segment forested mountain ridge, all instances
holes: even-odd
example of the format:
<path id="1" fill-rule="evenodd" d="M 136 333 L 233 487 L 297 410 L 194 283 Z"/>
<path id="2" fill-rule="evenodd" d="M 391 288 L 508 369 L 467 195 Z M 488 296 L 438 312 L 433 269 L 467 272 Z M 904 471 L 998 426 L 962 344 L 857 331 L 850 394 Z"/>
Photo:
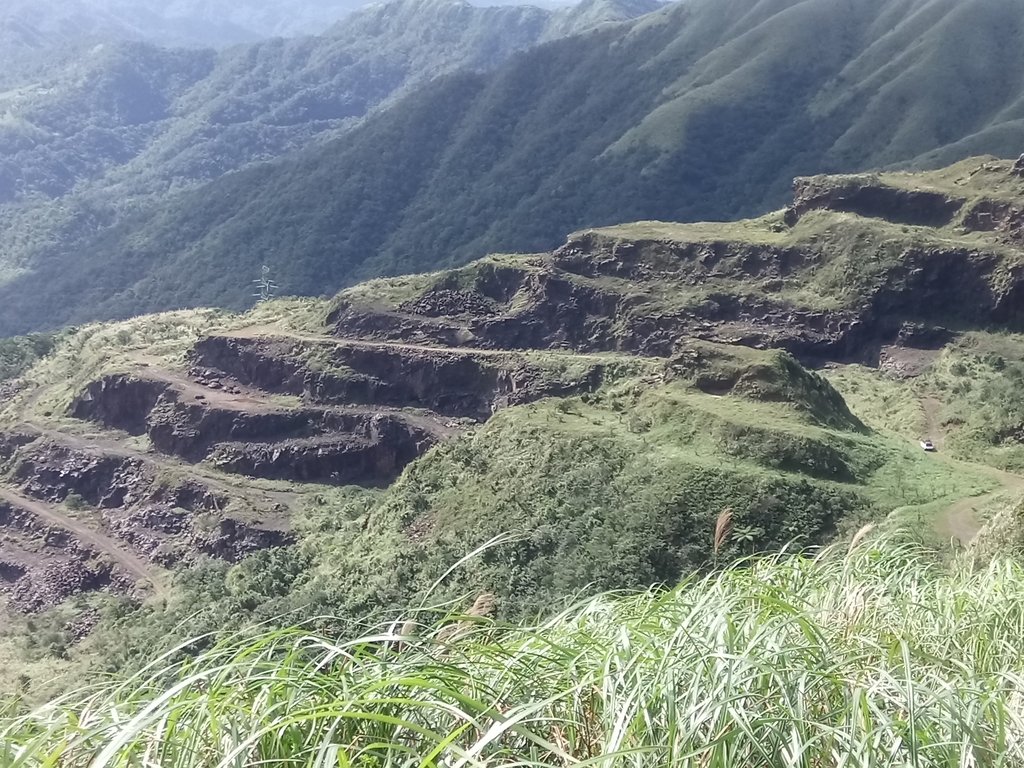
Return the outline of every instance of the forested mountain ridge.
<path id="1" fill-rule="evenodd" d="M 33 197 L 57 197 L 79 186 L 95 200 L 116 191 L 117 199 L 167 191 L 214 178 L 254 161 L 274 158 L 361 117 L 377 105 L 432 78 L 457 69 L 487 70 L 536 42 L 656 7 L 656 3 L 619 3 L 593 0 L 557 13 L 523 5 L 481 8 L 453 0 L 401 0 L 369 7 L 338 24 L 322 37 L 271 40 L 224 51 L 165 49 L 138 42 L 99 45 L 32 81 L 0 93 L 0 204 Z"/>
<path id="2" fill-rule="evenodd" d="M 122 215 L 102 214 L 81 197 L 67 200 L 64 219 L 48 223 L 45 216 L 9 223 L 3 249 L 8 280 L 1 288 L 0 332 L 186 305 L 242 306 L 249 300 L 248 275 L 267 262 L 287 293 L 321 293 L 363 278 L 457 264 L 489 251 L 540 250 L 554 245 L 571 229 L 634 219 L 721 219 L 781 206 L 793 175 L 906 164 L 928 166 L 980 152 L 1016 157 L 1023 142 L 1021 65 L 1023 0 L 868 0 L 854 4 L 830 0 L 691 0 L 625 23 L 551 42 L 486 74 L 462 73 L 440 79 L 370 119 L 344 137 Z M 80 297 L 65 298 L 72 283 Z"/>

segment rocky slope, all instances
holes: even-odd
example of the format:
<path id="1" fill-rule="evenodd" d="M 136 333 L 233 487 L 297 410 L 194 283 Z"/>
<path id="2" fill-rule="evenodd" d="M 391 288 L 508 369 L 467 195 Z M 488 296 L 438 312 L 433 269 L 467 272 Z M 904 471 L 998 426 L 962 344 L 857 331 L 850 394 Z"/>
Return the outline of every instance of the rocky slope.
<path id="1" fill-rule="evenodd" d="M 364 546 L 376 550 L 366 563 L 410 555 L 437 564 L 512 524 L 529 530 L 578 526 L 580 488 L 550 486 L 552 466 L 572 477 L 578 460 L 632 478 L 661 465 L 666 474 L 644 479 L 666 496 L 634 512 L 641 521 L 688 497 L 665 540 L 640 537 L 636 547 L 670 547 L 663 555 L 640 554 L 629 584 L 676 577 L 707 557 L 701 529 L 729 503 L 755 543 L 782 544 L 798 529 L 813 541 L 834 532 L 843 515 L 864 516 L 893 497 L 878 481 L 909 449 L 867 429 L 828 382 L 801 366 L 853 361 L 873 366 L 937 349 L 970 328 L 1022 326 L 1024 177 L 1014 164 L 982 157 L 933 173 L 801 178 L 790 207 L 757 220 L 695 225 L 644 222 L 577 233 L 549 254 L 489 257 L 458 270 L 368 282 L 325 302 L 271 302 L 240 318 L 213 312 L 147 317 L 112 326 L 90 326 L 67 336 L 10 389 L 2 415 L 3 507 L 0 582 L 17 608 L 39 610 L 85 590 L 130 591 L 140 578 L 159 591 L 169 585 L 167 571 L 211 557 L 234 563 L 267 548 L 288 548 L 304 538 L 311 500 L 351 486 L 382 494 L 357 533 L 345 533 L 350 558 Z M 560 543 L 522 550 L 522 609 L 553 597 L 541 584 L 583 576 L 553 575 L 567 556 Z M 373 600 L 399 601 L 434 567 L 425 565 L 384 585 L 379 572 L 361 574 L 376 598 L 353 589 L 335 599 L 353 611 L 373 609 Z M 573 533 L 583 542 L 614 520 L 610 497 L 590 502 L 591 525 Z M 518 495 L 542 494 L 528 506 L 516 506 L 508 471 L 536 471 Z M 550 466 L 533 464 L 547 441 Z M 502 576 L 486 569 L 475 574 L 482 582 Z M 705 453 L 730 463 L 708 467 Z M 600 583 L 623 586 L 608 572 Z"/>
<path id="2" fill-rule="evenodd" d="M 395 342 L 450 344 L 485 349 L 571 349 L 580 352 L 614 351 L 670 357 L 684 338 L 788 351 L 802 359 L 876 363 L 882 346 L 896 342 L 939 345 L 951 336 L 943 326 L 1020 328 L 1024 318 L 1022 307 L 1021 210 L 1024 182 L 1014 163 L 981 157 L 932 173 L 797 178 L 793 203 L 783 211 L 758 219 L 725 224 L 672 224 L 644 222 L 579 232 L 548 256 L 495 257 L 431 279 L 395 279 L 381 296 L 363 285 L 334 299 L 327 321 L 342 335 L 354 329 L 372 338 Z"/>
<path id="3" fill-rule="evenodd" d="M 497 409 L 546 397 L 591 391 L 602 382 L 603 360 L 574 359 L 572 368 L 564 371 L 559 358 L 526 359 L 517 353 L 420 347 L 251 327 L 206 336 L 190 347 L 182 367 L 164 367 L 163 359 L 133 351 L 106 372 L 109 360 L 88 372 L 80 389 L 67 389 L 59 374 L 58 412 L 48 401 L 54 392 L 28 385 L 14 389 L 0 458 L 7 478 L 10 536 L 0 546 L 4 564 L 3 580 L 15 606 L 38 610 L 85 590 L 101 588 L 124 592 L 140 575 L 139 568 L 125 575 L 116 570 L 118 560 L 93 574 L 89 541 L 100 542 L 105 553 L 120 553 L 122 562 L 143 562 L 150 581 L 159 584 L 165 569 L 186 565 L 204 556 L 237 562 L 253 551 L 293 543 L 289 520 L 306 495 L 325 485 L 383 487 L 394 481 L 403 468 L 437 444 L 489 418 Z M 62 531 L 53 551 L 31 549 L 23 540 L 50 528 Z M 67 571 L 82 570 L 89 578 L 66 579 Z M 47 529 L 33 521 L 45 516 Z"/>

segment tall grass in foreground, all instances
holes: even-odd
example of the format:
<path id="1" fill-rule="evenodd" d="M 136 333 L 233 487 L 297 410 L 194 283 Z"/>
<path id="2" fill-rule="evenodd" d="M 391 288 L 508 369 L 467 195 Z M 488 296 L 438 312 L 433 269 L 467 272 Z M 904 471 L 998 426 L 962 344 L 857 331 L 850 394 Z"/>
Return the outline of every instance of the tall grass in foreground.
<path id="1" fill-rule="evenodd" d="M 439 641 L 437 628 L 414 638 L 388 634 L 341 643 L 296 629 L 269 632 L 255 640 L 230 640 L 192 660 L 160 665 L 115 688 L 70 696 L 24 718 L 0 724 L 0 757 L 5 766 L 575 766 L 809 766 L 1024 766 L 1024 570 L 1007 560 L 980 571 L 943 569 L 912 548 L 864 542 L 851 553 L 831 549 L 813 559 L 785 554 L 684 584 L 673 591 L 591 599 L 538 627 L 505 629 L 477 621 Z"/>

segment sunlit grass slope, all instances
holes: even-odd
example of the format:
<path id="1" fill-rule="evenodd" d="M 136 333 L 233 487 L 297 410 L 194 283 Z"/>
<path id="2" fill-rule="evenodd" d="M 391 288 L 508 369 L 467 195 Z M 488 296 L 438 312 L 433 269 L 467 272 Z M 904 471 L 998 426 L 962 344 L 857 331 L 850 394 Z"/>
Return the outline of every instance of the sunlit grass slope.
<path id="1" fill-rule="evenodd" d="M 534 628 L 502 628 L 479 618 L 433 622 L 428 616 L 402 617 L 381 634 L 346 643 L 316 636 L 300 628 L 226 640 L 195 659 L 171 655 L 128 682 L 80 692 L 28 716 L 0 725 L 0 764 L 20 766 L 400 766 L 1011 766 L 1024 760 L 1022 694 L 1024 687 L 1024 570 L 1008 560 L 981 569 L 944 569 L 913 547 L 868 541 L 851 550 L 830 549 L 815 558 L 785 554 L 688 582 L 674 590 L 596 597 Z"/>

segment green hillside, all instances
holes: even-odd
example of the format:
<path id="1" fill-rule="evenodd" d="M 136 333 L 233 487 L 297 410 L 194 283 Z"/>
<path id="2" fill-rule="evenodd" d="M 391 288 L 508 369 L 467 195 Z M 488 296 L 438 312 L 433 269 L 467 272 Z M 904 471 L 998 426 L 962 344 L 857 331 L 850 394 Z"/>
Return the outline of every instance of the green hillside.
<path id="1" fill-rule="evenodd" d="M 163 49 L 142 41 L 94 44 L 148 3 L 76 0 L 61 10 L 95 22 L 42 70 L 25 56 L 0 85 L 0 768 L 384 767 L 1019 768 L 1024 764 L 1024 643 L 1024 155 L 1019 155 L 1023 0 L 690 0 L 654 9 L 651 0 L 590 0 L 573 8 L 478 7 L 456 0 L 404 0 L 367 7 L 318 38 L 277 39 L 223 50 Z M 157 22 L 212 14 L 234 29 L 310 23 L 300 3 L 275 23 L 273 1 L 177 2 L 150 8 Z M 0 34 L 34 35 L 21 4 L 0 13 Z"/>
<path id="2" fill-rule="evenodd" d="M 12 79 L 0 86 L 0 284 L 9 285 L 16 277 L 42 277 L 35 267 L 73 261 L 78 269 L 120 269 L 104 256 L 89 253 L 87 243 L 106 236 L 111 228 L 174 207 L 185 191 L 252 164 L 272 159 L 348 130 L 365 115 L 436 77 L 462 68 L 476 72 L 492 69 L 513 54 L 533 45 L 653 10 L 654 0 L 632 3 L 591 0 L 567 10 L 549 11 L 529 6 L 476 7 L 460 1 L 405 0 L 361 9 L 319 37 L 276 39 L 225 50 L 165 50 L 138 41 L 65 48 L 58 54 L 38 54 L 52 60 L 47 67 L 19 54 Z M 100 278 L 76 281 L 82 288 L 108 300 L 123 278 Z M 21 332 L 23 323 L 0 321 L 0 335 Z M 129 271 L 142 274 L 149 269 L 143 261 Z"/>
<path id="3" fill-rule="evenodd" d="M 572 369 L 601 364 L 605 382 L 593 393 L 507 408 L 467 435 L 450 439 L 411 464 L 395 484 L 383 490 L 331 489 L 292 483 L 281 487 L 305 494 L 302 511 L 293 522 L 296 544 L 255 554 L 233 567 L 204 560 L 173 575 L 164 599 L 135 602 L 84 595 L 29 620 L 14 617 L 0 637 L 0 651 L 30 684 L 34 697 L 65 687 L 95 668 L 133 669 L 156 649 L 197 634 L 290 616 L 334 615 L 321 629 L 346 633 L 399 612 L 429 592 L 433 603 L 457 599 L 468 591 L 488 590 L 499 596 L 497 615 L 510 620 L 536 616 L 574 595 L 676 582 L 687 574 L 758 550 L 825 542 L 905 504 L 909 510 L 941 509 L 958 499 L 992 491 L 999 484 L 976 466 L 935 464 L 900 437 L 867 430 L 824 379 L 801 368 L 789 355 L 695 343 L 672 368 L 662 361 L 612 354 L 582 359 L 550 352 L 551 375 L 574 378 Z M 42 413 L 61 413 L 82 385 L 107 370 L 120 370 L 140 349 L 177 359 L 190 336 L 245 326 L 257 318 L 221 319 L 209 315 L 185 319 L 172 316 L 86 329 L 64 342 L 28 376 L 36 383 L 6 409 L 7 423 L 53 421 Z M 731 509 L 732 529 L 712 559 L 712 529 L 723 510 Z M 73 641 L 74 615 L 94 616 L 90 636 Z M 727 395 L 707 394 L 708 382 L 735 382 Z M 54 426 L 72 436 L 81 432 L 72 419 L 60 418 Z M 482 545 L 486 550 L 446 576 L 451 566 Z M 0 689 L 16 682 L 0 676 Z"/>
<path id="4" fill-rule="evenodd" d="M 184 310 L 6 340 L 0 347 L 0 761 L 14 765 L 162 764 L 387 765 L 404 753 L 423 765 L 562 764 L 807 765 L 844 749 L 865 765 L 946 766 L 969 754 L 982 766 L 1017 764 L 1016 684 L 1024 449 L 1023 315 L 1024 166 L 984 156 L 928 173 L 894 172 L 798 178 L 788 208 L 753 220 L 696 224 L 644 221 L 579 231 L 549 254 L 494 254 L 456 269 L 371 280 L 324 299 L 275 299 L 246 312 Z"/>
<path id="5" fill-rule="evenodd" d="M 488 75 L 464 73 L 442 78 L 371 119 L 348 135 L 272 164 L 228 176 L 198 190 L 165 196 L 127 216 L 91 216 L 88 199 L 71 197 L 58 217 L 36 211 L 10 221 L 5 233 L 2 331 L 21 332 L 44 325 L 200 304 L 243 307 L 249 299 L 248 278 L 263 262 L 272 266 L 284 291 L 317 295 L 366 278 L 454 265 L 493 251 L 550 249 L 571 229 L 634 220 L 721 220 L 781 206 L 794 175 L 895 165 L 935 165 L 982 151 L 1015 158 L 1022 146 L 1018 112 L 1022 11 L 1019 0 L 840 3 L 833 0 L 773 2 L 693 0 L 638 19 L 547 44 Z"/>
<path id="6" fill-rule="evenodd" d="M 668 584 L 757 552 L 824 545 L 869 523 L 930 549 L 939 563 L 974 543 L 988 556 L 1015 547 L 1016 500 L 1023 490 L 1022 377 L 1020 217 L 1024 179 L 1012 163 L 979 157 L 938 171 L 800 178 L 790 207 L 762 218 L 728 223 L 638 222 L 574 233 L 564 246 L 548 254 L 494 255 L 454 270 L 369 281 L 326 300 L 272 300 L 243 315 L 208 310 L 168 313 L 8 343 L 9 395 L 0 412 L 1 493 L 12 507 L 75 527 L 87 556 L 63 567 L 85 569 L 111 562 L 133 570 L 127 583 L 102 575 L 68 588 L 46 569 L 66 556 L 26 542 L 29 515 L 8 517 L 8 625 L 0 635 L 0 657 L 12 671 L 0 684 L 35 702 L 103 670 L 136 671 L 157 650 L 205 633 L 310 617 L 320 632 L 350 636 L 417 606 L 449 605 L 481 590 L 494 596 L 493 614 L 504 621 L 528 621 L 579 595 Z M 940 449 L 926 454 L 917 441 L 928 438 Z"/>

